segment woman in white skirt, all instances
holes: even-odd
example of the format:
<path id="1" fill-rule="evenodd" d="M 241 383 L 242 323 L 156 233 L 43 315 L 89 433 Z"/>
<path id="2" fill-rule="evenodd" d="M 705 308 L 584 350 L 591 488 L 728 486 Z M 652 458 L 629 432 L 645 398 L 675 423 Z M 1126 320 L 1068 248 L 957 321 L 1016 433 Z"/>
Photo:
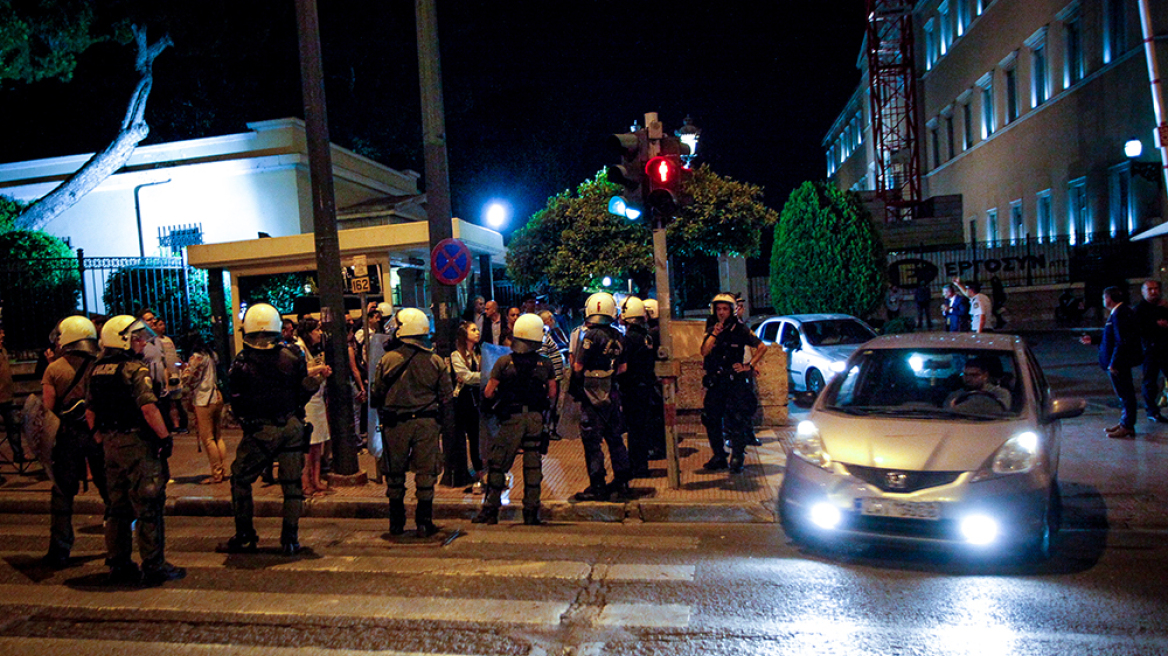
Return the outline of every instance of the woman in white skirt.
<path id="1" fill-rule="evenodd" d="M 313 427 L 309 449 L 301 478 L 305 496 L 319 496 L 329 493 L 328 486 L 321 478 L 321 460 L 325 444 L 330 438 L 326 410 L 325 387 L 323 383 L 305 407 L 306 422 Z M 332 374 L 332 369 L 324 363 L 323 340 L 323 332 L 317 319 L 306 317 L 297 327 L 297 345 L 305 354 L 308 364 L 308 374 L 322 381 Z"/>

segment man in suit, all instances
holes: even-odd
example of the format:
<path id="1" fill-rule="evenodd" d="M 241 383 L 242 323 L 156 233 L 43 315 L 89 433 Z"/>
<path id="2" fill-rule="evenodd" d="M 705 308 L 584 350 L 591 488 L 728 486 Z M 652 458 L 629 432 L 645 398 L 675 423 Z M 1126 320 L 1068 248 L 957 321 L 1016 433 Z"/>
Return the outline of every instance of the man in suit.
<path id="1" fill-rule="evenodd" d="M 1099 349 L 1099 360 L 1101 368 L 1108 372 L 1114 389 L 1122 404 L 1123 409 L 1120 424 L 1106 429 L 1107 436 L 1116 439 L 1133 439 L 1136 434 L 1135 427 L 1137 403 L 1131 369 L 1143 361 L 1143 352 L 1134 311 L 1124 300 L 1124 293 L 1117 287 L 1109 287 L 1103 290 L 1103 304 L 1109 312 Z M 1083 335 L 1080 342 L 1088 345 L 1092 343 L 1089 336 Z"/>

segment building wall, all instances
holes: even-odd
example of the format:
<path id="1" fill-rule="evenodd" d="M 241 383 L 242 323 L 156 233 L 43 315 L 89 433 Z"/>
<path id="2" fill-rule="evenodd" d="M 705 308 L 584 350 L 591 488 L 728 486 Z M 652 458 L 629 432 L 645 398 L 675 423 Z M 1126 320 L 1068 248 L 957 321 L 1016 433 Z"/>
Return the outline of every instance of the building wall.
<path id="1" fill-rule="evenodd" d="M 83 248 L 88 256 L 138 256 L 140 231 L 144 255 L 171 255 L 159 245 L 159 228 L 201 223 L 204 244 L 253 239 L 262 231 L 274 237 L 313 232 L 311 187 L 303 122 L 295 118 L 249 124 L 249 133 L 139 147 L 125 167 L 44 227 L 47 232 L 69 240 L 74 248 Z M 417 174 L 398 172 L 334 145 L 332 152 L 337 209 L 378 197 L 417 194 Z M 89 159 L 88 154 L 0 165 L 0 193 L 29 202 L 46 194 Z"/>

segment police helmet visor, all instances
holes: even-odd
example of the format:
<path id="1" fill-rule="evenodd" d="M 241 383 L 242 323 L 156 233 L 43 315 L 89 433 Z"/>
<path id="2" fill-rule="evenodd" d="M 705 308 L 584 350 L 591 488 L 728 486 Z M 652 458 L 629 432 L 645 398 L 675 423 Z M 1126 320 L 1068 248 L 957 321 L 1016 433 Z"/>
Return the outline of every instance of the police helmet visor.
<path id="1" fill-rule="evenodd" d="M 282 334 L 271 332 L 257 332 L 244 335 L 244 342 L 249 346 L 259 349 L 271 349 L 282 340 Z"/>
<path id="2" fill-rule="evenodd" d="M 147 323 L 140 319 L 133 322 L 119 333 L 123 336 L 127 336 L 131 339 L 135 339 L 143 341 L 148 341 L 156 337 L 156 333 Z"/>
<path id="3" fill-rule="evenodd" d="M 525 354 L 537 351 L 542 347 L 542 343 L 519 338 L 514 338 L 512 341 L 512 351 L 517 354 Z"/>

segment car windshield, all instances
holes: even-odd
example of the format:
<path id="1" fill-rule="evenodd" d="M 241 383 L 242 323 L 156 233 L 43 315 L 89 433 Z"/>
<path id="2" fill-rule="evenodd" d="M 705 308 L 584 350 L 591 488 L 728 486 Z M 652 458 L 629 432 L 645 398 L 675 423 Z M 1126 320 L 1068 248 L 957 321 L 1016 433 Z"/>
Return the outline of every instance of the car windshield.
<path id="1" fill-rule="evenodd" d="M 1024 401 L 1013 353 L 1009 351 L 974 349 L 929 348 L 912 349 L 863 349 L 852 362 L 852 367 L 827 390 L 825 399 L 828 409 L 859 415 L 872 414 L 944 419 L 949 418 L 991 419 L 1016 416 L 1021 412 Z"/>
<path id="2" fill-rule="evenodd" d="M 861 322 L 853 319 L 836 319 L 832 320 L 811 321 L 802 323 L 802 328 L 810 344 L 814 346 L 828 346 L 858 344 L 864 343 L 876 337 L 875 333 Z"/>

